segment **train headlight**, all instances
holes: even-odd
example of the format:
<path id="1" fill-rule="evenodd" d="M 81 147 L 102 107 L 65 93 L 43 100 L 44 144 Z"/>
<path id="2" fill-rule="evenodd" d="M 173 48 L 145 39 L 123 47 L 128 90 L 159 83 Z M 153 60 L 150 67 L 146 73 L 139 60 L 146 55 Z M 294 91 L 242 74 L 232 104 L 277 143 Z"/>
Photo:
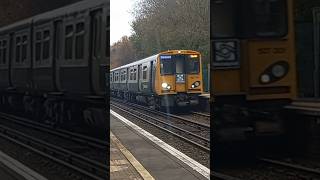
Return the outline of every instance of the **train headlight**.
<path id="1" fill-rule="evenodd" d="M 162 83 L 162 88 L 165 88 L 169 85 L 167 83 Z"/>
<path id="2" fill-rule="evenodd" d="M 198 81 L 194 82 L 191 86 L 191 88 L 195 88 L 200 86 L 200 81 Z"/>
<path id="3" fill-rule="evenodd" d="M 271 79 L 269 75 L 267 74 L 263 74 L 260 79 L 262 83 L 269 83 Z"/>
<path id="4" fill-rule="evenodd" d="M 260 76 L 260 81 L 262 84 L 266 84 L 274 82 L 279 80 L 286 76 L 286 75 L 289 71 L 289 66 L 288 62 L 283 60 L 284 61 L 279 61 L 275 63 L 270 65 Z"/>
<path id="5" fill-rule="evenodd" d="M 170 90 L 171 88 L 171 86 L 167 83 L 162 83 L 162 85 L 161 85 L 163 89 Z"/>
<path id="6" fill-rule="evenodd" d="M 285 75 L 286 73 L 286 69 L 283 65 L 277 64 L 273 66 L 272 69 L 272 73 L 275 77 L 279 78 Z"/>

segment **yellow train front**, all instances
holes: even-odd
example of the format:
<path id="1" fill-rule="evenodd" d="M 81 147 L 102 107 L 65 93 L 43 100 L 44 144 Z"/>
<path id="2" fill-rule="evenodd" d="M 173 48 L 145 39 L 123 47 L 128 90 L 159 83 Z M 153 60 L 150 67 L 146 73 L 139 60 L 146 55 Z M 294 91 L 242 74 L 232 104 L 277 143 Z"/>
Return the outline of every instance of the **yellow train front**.
<path id="1" fill-rule="evenodd" d="M 281 135 L 284 131 L 280 112 L 283 106 L 289 103 L 296 95 L 296 72 L 294 44 L 293 19 L 293 2 L 290 0 L 214 0 L 211 4 L 211 45 L 213 54 L 212 56 L 211 79 L 214 98 L 213 102 L 214 108 L 214 127 L 216 130 L 214 136 L 221 141 L 233 141 L 242 140 L 252 136 L 256 137 L 258 136 L 263 137 Z"/>
<path id="2" fill-rule="evenodd" d="M 111 70 L 110 78 L 111 90 L 112 94 L 118 97 L 132 101 L 142 102 L 156 108 L 167 107 L 186 106 L 199 104 L 199 100 L 198 96 L 203 93 L 202 67 L 201 62 L 201 55 L 199 52 L 188 50 L 170 50 L 149 57 L 123 66 Z"/>

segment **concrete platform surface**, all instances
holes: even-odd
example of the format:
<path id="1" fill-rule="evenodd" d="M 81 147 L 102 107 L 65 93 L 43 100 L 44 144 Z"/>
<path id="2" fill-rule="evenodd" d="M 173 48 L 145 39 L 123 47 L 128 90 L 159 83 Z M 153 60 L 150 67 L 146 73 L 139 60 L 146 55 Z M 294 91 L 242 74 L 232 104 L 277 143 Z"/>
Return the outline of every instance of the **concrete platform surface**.
<path id="1" fill-rule="evenodd" d="M 46 178 L 29 168 L 24 165 L 23 164 L 4 153 L 0 151 L 0 179 L 3 180 L 47 180 L 47 178 Z"/>
<path id="2" fill-rule="evenodd" d="M 110 129 L 114 134 L 121 142 L 132 154 L 152 176 L 154 179 L 161 180 L 182 180 L 209 179 L 209 170 L 205 167 L 201 165 L 196 162 L 184 157 L 183 158 L 179 157 L 181 155 L 178 151 L 175 156 L 167 150 L 163 149 L 163 144 L 166 144 L 159 139 L 154 142 L 148 139 L 135 129 L 130 126 L 120 119 L 126 119 L 120 116 L 116 113 L 111 110 L 110 121 Z M 174 148 L 172 148 L 174 152 Z"/>
<path id="3" fill-rule="evenodd" d="M 111 132 L 110 133 L 110 179 L 113 180 L 154 180 L 154 179 L 149 173 L 135 158 L 122 144 L 116 136 Z"/>

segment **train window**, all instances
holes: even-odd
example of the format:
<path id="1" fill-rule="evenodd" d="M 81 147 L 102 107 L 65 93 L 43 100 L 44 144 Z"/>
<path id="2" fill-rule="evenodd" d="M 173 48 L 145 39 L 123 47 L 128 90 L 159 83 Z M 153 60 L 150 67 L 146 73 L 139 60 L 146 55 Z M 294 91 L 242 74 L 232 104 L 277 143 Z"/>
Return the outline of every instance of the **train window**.
<path id="1" fill-rule="evenodd" d="M 170 59 L 166 58 L 161 59 L 160 63 L 161 65 L 160 64 L 161 68 L 160 66 L 161 75 L 170 75 L 174 73 L 174 63 L 172 59 L 171 60 L 171 56 Z"/>
<path id="2" fill-rule="evenodd" d="M 173 56 L 174 58 L 174 60 L 176 64 L 176 73 L 179 74 L 185 74 L 185 58 L 184 56 L 176 55 L 178 56 Z"/>
<path id="3" fill-rule="evenodd" d="M 21 52 L 21 37 L 16 37 L 16 51 L 15 56 L 16 54 L 15 59 L 15 60 L 18 64 L 20 62 Z"/>
<path id="4" fill-rule="evenodd" d="M 199 59 L 198 55 L 192 55 L 188 56 L 188 57 L 186 61 L 186 65 L 187 73 L 190 74 L 195 74 L 199 73 Z"/>
<path id="5" fill-rule="evenodd" d="M 66 26 L 65 36 L 66 34 L 65 42 L 65 59 L 72 59 L 72 57 L 73 51 L 72 53 L 73 47 L 73 25 L 68 25 L 69 26 Z"/>
<path id="6" fill-rule="evenodd" d="M 6 64 L 7 54 L 7 42 L 8 41 L 4 40 L 2 42 L 2 59 L 1 57 L 1 54 L 0 57 L 1 58 L 2 60 L 3 65 L 4 64 Z"/>
<path id="7" fill-rule="evenodd" d="M 111 72 L 110 75 L 110 82 L 113 82 L 113 76 Z"/>
<path id="8" fill-rule="evenodd" d="M 41 57 L 41 49 L 42 49 L 41 45 L 42 41 L 41 43 L 42 39 L 42 32 L 37 32 L 36 34 L 36 38 L 35 53 L 35 58 L 36 62 L 40 61 Z"/>
<path id="9" fill-rule="evenodd" d="M 3 64 L 6 64 L 4 63 L 3 63 L 3 59 L 2 52 L 3 51 L 2 48 L 3 50 L 2 41 L 0 41 L 0 65 Z"/>
<path id="10" fill-rule="evenodd" d="M 106 57 L 109 57 L 110 55 L 110 16 L 107 16 L 106 27 Z"/>
<path id="11" fill-rule="evenodd" d="M 76 59 L 83 59 L 84 57 L 84 26 L 85 26 L 83 22 L 76 24 L 76 37 L 75 42 L 76 40 L 75 45 L 76 46 L 75 53 Z"/>
<path id="12" fill-rule="evenodd" d="M 119 79 L 119 73 L 117 71 L 116 76 L 116 81 L 120 80 Z"/>
<path id="13" fill-rule="evenodd" d="M 147 66 L 143 66 L 142 71 L 142 77 L 144 80 L 147 79 Z"/>
<path id="14" fill-rule="evenodd" d="M 22 38 L 22 61 L 21 59 L 22 62 L 26 61 L 27 57 L 27 42 L 28 44 L 27 40 L 28 40 L 26 35 L 25 34 Z"/>
<path id="15" fill-rule="evenodd" d="M 43 33 L 43 50 L 42 59 L 44 60 L 49 58 L 50 54 L 50 32 L 49 30 L 45 30 Z"/>
<path id="16" fill-rule="evenodd" d="M 134 74 L 134 70 L 132 69 L 130 69 L 130 75 L 129 79 L 131 80 L 135 79 L 133 78 Z"/>
<path id="17" fill-rule="evenodd" d="M 137 69 L 135 67 L 134 72 L 134 80 L 137 80 Z"/>
<path id="18" fill-rule="evenodd" d="M 98 57 L 99 55 L 100 50 L 101 46 L 101 25 L 102 17 L 99 15 L 98 15 L 94 18 L 93 23 L 93 55 L 94 57 Z"/>

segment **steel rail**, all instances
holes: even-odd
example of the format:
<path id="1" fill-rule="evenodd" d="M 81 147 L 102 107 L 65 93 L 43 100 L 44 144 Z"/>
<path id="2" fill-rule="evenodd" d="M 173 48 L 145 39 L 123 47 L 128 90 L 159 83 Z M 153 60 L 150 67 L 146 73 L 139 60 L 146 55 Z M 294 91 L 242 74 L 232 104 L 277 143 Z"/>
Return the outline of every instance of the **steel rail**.
<path id="1" fill-rule="evenodd" d="M 203 128 L 210 128 L 210 124 L 202 123 L 182 117 L 169 113 L 161 112 L 162 111 L 157 111 L 148 107 L 143 106 L 132 103 L 126 102 L 121 101 L 114 98 L 111 99 L 111 100 L 116 102 L 126 104 L 136 108 L 156 114 L 163 117 L 170 117 L 182 120 L 183 121 L 196 125 Z"/>
<path id="2" fill-rule="evenodd" d="M 49 159 L 76 171 L 84 175 L 93 179 L 100 180 L 105 179 L 106 175 L 103 177 L 97 176 L 99 170 L 101 174 L 106 174 L 108 167 L 107 165 L 97 162 L 85 157 L 72 152 L 68 150 L 46 142 L 42 140 L 30 136 L 18 131 L 11 128 L 0 125 L 0 136 L 34 152 Z M 79 163 L 90 168 L 82 168 L 75 165 L 79 165 Z M 39 149 L 32 147 L 32 145 L 38 147 Z M 61 156 L 61 159 L 57 158 L 57 155 Z"/>
<path id="3" fill-rule="evenodd" d="M 191 111 L 192 114 L 194 114 L 205 117 L 210 118 L 211 117 L 210 114 L 207 114 L 199 112 Z"/>
<path id="4" fill-rule="evenodd" d="M 51 126 L 39 123 L 36 122 L 31 120 L 27 120 L 26 118 L 19 117 L 0 112 L 0 118 L 2 118 L 13 122 L 21 125 L 27 127 L 42 131 L 43 132 L 61 137 L 66 138 L 75 142 L 81 143 L 95 148 L 103 149 L 107 149 L 109 145 L 110 144 L 106 141 L 86 136 L 81 134 L 75 133 L 61 129 L 56 128 L 52 128 Z"/>
<path id="5" fill-rule="evenodd" d="M 257 159 L 263 162 L 276 165 L 285 167 L 295 169 L 301 171 L 318 175 L 320 175 L 320 170 L 318 169 L 317 169 L 306 167 L 299 165 L 289 163 L 276 160 L 274 160 L 266 158 L 259 158 Z"/>

